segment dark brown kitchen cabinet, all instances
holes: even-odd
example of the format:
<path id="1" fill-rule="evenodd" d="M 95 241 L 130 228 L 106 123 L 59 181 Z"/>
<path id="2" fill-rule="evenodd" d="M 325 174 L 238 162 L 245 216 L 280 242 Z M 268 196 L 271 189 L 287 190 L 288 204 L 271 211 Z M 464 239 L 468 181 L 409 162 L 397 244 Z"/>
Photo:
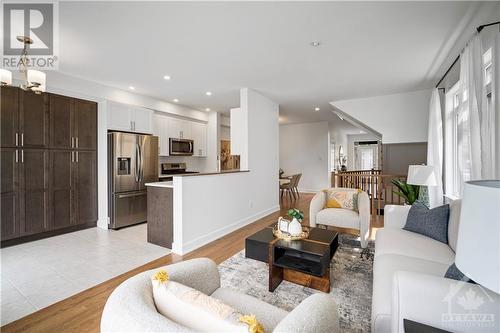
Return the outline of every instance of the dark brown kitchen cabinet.
<path id="1" fill-rule="evenodd" d="M 48 150 L 44 149 L 21 149 L 18 162 L 20 177 L 20 207 L 21 211 L 20 216 L 20 236 L 30 235 L 48 230 L 48 221 L 47 217 L 48 207 Z"/>
<path id="2" fill-rule="evenodd" d="M 44 148 L 48 147 L 49 134 L 48 113 L 48 94 L 44 93 L 40 94 L 35 94 L 29 91 L 19 90 L 20 94 L 19 105 L 19 146 L 33 148 Z"/>
<path id="3" fill-rule="evenodd" d="M 74 99 L 74 126 L 75 148 L 86 150 L 95 150 L 97 146 L 97 103 L 86 101 L 78 99 Z"/>
<path id="4" fill-rule="evenodd" d="M 97 168 L 96 151 L 75 151 L 75 161 L 73 164 L 75 188 L 75 219 L 74 223 L 79 225 L 91 223 L 97 221 L 97 186 L 96 182 L 97 176 Z"/>
<path id="5" fill-rule="evenodd" d="M 19 126 L 19 89 L 11 87 L 0 87 L 1 95 L 0 121 L 1 129 L 1 143 L 2 147 L 15 147 L 16 143 L 19 139 L 19 132 L 18 128 Z"/>
<path id="6" fill-rule="evenodd" d="M 19 175 L 17 162 L 19 152 L 13 148 L 0 148 L 0 159 L 1 181 L 0 185 L 1 199 L 1 241 L 19 237 L 19 211 L 18 173 Z"/>
<path id="7" fill-rule="evenodd" d="M 50 94 L 49 98 L 50 138 L 50 148 L 59 149 L 69 149 L 73 148 L 74 141 L 73 136 L 73 104 L 74 99 L 69 97 L 54 94 Z"/>
<path id="8" fill-rule="evenodd" d="M 47 183 L 47 173 L 48 151 L 45 149 L 26 149 L 2 148 L 1 172 L 2 178 L 1 192 L 2 200 L 1 226 L 2 230 L 2 241 L 28 235 L 47 231 L 48 188 Z"/>
<path id="9" fill-rule="evenodd" d="M 74 152 L 69 150 L 51 150 L 49 160 L 50 179 L 49 184 L 49 229 L 54 230 L 71 226 L 74 218 L 73 208 L 74 202 L 74 184 L 75 182 L 73 174 Z"/>
<path id="10" fill-rule="evenodd" d="M 49 128 L 48 123 L 48 94 L 36 94 L 16 88 L 10 87 L 2 87 L 1 90 L 1 128 L 2 132 L 1 137 L 1 147 L 8 147 L 44 148 L 48 147 L 48 141 L 49 137 L 48 132 Z"/>
<path id="11" fill-rule="evenodd" d="M 1 103 L 0 116 L 1 126 L 0 159 L 1 181 L 1 245 L 5 246 L 36 239 L 97 225 L 97 103 L 54 94 L 43 93 L 39 95 L 13 87 L 1 87 Z"/>
<path id="12" fill-rule="evenodd" d="M 54 94 L 50 94 L 49 100 L 50 118 L 50 148 L 59 149 L 72 149 L 95 150 L 97 146 L 97 103 Z"/>

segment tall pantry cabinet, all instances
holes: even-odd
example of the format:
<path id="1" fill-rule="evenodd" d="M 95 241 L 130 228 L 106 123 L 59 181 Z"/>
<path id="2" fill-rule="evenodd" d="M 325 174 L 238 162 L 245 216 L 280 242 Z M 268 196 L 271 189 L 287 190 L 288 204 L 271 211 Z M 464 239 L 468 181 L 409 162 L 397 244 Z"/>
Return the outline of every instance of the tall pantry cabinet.
<path id="1" fill-rule="evenodd" d="M 97 103 L 49 93 L 36 94 L 13 87 L 1 87 L 1 104 L 0 113 L 1 135 L 0 149 L 1 191 L 1 241 L 4 246 L 54 235 L 97 225 L 97 163 L 96 159 L 97 141 Z"/>

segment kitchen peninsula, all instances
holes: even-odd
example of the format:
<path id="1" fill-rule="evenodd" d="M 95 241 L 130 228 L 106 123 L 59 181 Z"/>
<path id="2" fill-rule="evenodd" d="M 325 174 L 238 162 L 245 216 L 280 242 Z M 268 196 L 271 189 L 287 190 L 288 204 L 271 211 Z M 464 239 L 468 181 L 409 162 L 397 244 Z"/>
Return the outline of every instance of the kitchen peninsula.
<path id="1" fill-rule="evenodd" d="M 185 225 L 183 220 L 185 204 L 185 199 L 186 191 L 183 185 L 188 178 L 221 177 L 225 175 L 247 173 L 249 171 L 233 170 L 225 171 L 177 175 L 173 176 L 173 181 L 164 181 L 145 183 L 148 192 L 147 213 L 147 242 L 171 249 L 175 253 L 182 254 L 183 250 L 179 247 L 184 237 L 184 231 L 190 231 Z M 204 219 L 197 220 L 196 223 L 200 223 L 211 218 L 216 218 L 217 210 L 214 209 L 204 212 Z M 198 200 L 204 200 L 199 196 L 198 191 L 189 191 L 189 196 Z M 195 205 L 190 209 L 199 209 Z M 179 245 L 176 248 L 175 244 Z"/>

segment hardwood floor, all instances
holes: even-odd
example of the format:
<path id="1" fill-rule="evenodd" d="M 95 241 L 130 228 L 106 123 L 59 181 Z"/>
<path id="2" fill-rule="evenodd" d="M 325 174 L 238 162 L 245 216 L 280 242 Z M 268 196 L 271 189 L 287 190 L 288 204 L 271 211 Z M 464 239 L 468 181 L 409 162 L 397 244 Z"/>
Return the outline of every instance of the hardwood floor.
<path id="1" fill-rule="evenodd" d="M 288 209 L 294 207 L 304 211 L 305 215 L 304 224 L 308 224 L 309 204 L 313 194 L 301 194 L 299 199 L 292 203 L 285 198 L 280 211 L 267 216 L 251 224 L 233 232 L 184 256 L 171 254 L 153 261 L 64 300 L 38 311 L 18 320 L 1 327 L 3 333 L 14 332 L 100 332 L 100 320 L 103 308 L 107 299 L 113 290 L 122 282 L 128 278 L 141 272 L 180 261 L 200 257 L 207 257 L 219 264 L 244 248 L 245 238 L 266 226 L 275 223 L 280 215 L 285 216 Z M 383 226 L 383 219 L 374 217 L 372 219 L 371 238 L 375 235 L 377 229 Z M 342 230 L 342 231 L 357 234 L 352 230 Z"/>

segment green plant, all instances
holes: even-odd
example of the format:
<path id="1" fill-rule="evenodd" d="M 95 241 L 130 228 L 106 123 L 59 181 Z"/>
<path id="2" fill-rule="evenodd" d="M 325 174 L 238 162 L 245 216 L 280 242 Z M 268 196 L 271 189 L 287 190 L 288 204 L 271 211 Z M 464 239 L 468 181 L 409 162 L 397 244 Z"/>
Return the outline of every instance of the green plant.
<path id="1" fill-rule="evenodd" d="M 398 191 L 393 191 L 393 193 L 405 199 L 405 202 L 410 205 L 411 205 L 418 199 L 420 187 L 418 185 L 414 185 L 408 184 L 404 181 L 396 179 L 392 179 L 391 183 L 398 188 Z"/>
<path id="2" fill-rule="evenodd" d="M 288 210 L 287 215 L 293 219 L 294 218 L 296 218 L 300 223 L 304 218 L 304 213 L 301 211 L 295 208 L 293 208 Z"/>

